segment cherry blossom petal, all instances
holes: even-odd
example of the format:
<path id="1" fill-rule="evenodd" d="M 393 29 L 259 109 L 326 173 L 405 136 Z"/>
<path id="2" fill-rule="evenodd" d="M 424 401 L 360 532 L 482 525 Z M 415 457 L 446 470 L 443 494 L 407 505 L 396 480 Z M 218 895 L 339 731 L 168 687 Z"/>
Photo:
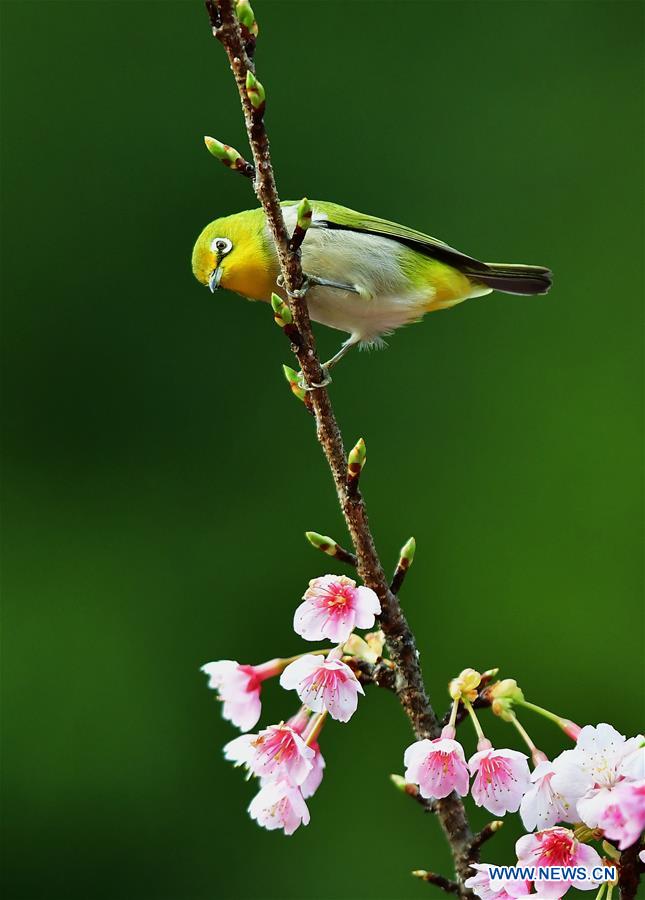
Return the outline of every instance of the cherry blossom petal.
<path id="1" fill-rule="evenodd" d="M 405 779 L 409 783 L 418 785 L 421 796 L 427 799 L 440 799 L 446 797 L 455 789 L 462 797 L 468 793 L 469 776 L 462 747 L 457 741 L 445 738 L 440 738 L 433 740 L 426 739 L 415 742 L 406 749 L 403 762 L 406 766 Z"/>
<path id="2" fill-rule="evenodd" d="M 505 749 L 499 750 L 488 749 L 476 752 L 467 763 L 471 773 L 475 776 L 471 790 L 472 796 L 477 806 L 482 806 L 493 814 L 502 815 L 507 812 L 516 812 L 519 808 L 523 796 L 530 787 L 530 775 L 526 755 L 517 751 Z"/>
<path id="3" fill-rule="evenodd" d="M 282 829 L 287 836 L 293 834 L 300 824 L 307 825 L 310 820 L 309 812 L 301 793 L 300 789 L 285 782 L 278 782 L 272 781 L 263 786 L 251 802 L 248 808 L 249 815 L 261 826 L 269 830 Z"/>

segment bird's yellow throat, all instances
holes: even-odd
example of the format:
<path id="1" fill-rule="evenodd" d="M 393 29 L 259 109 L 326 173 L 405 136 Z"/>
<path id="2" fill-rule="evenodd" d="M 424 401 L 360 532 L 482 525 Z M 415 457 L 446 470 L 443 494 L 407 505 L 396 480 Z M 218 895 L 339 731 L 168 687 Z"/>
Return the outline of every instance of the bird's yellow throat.
<path id="1" fill-rule="evenodd" d="M 221 260 L 221 287 L 252 299 L 268 301 L 279 273 L 279 266 L 274 247 L 266 235 L 262 208 L 215 220 L 207 225 L 200 235 L 193 250 L 192 265 L 194 275 L 203 284 L 207 284 L 210 275 L 217 263 L 216 253 L 210 246 L 216 238 L 227 238 L 232 242 L 234 250 Z"/>

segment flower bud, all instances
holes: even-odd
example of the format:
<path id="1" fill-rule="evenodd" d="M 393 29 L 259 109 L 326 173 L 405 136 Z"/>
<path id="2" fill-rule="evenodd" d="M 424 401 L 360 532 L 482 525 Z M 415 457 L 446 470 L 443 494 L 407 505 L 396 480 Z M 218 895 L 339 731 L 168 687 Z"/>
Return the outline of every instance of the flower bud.
<path id="1" fill-rule="evenodd" d="M 366 446 L 364 440 L 361 438 L 352 449 L 348 456 L 348 474 L 349 476 L 357 479 L 360 475 L 366 461 Z"/>
<path id="2" fill-rule="evenodd" d="M 377 657 L 381 657 L 382 655 L 385 643 L 385 633 L 381 630 L 365 634 L 365 640 L 371 651 L 377 655 Z"/>
<path id="3" fill-rule="evenodd" d="M 453 700 L 464 698 L 472 702 L 476 699 L 478 693 L 477 689 L 481 681 L 481 674 L 472 668 L 467 668 L 462 671 L 458 677 L 452 680 L 449 685 L 449 693 Z"/>
<path id="4" fill-rule="evenodd" d="M 293 323 L 293 316 L 288 305 L 280 296 L 275 293 L 271 293 L 271 303 L 274 313 L 274 320 L 279 327 L 284 328 Z"/>
<path id="5" fill-rule="evenodd" d="M 221 142 L 214 138 L 209 136 L 205 136 L 204 141 L 207 148 L 212 155 L 223 163 L 228 167 L 235 167 L 238 160 L 243 160 L 241 154 L 234 148 Z"/>
<path id="6" fill-rule="evenodd" d="M 294 395 L 304 403 L 306 398 L 306 392 L 299 384 L 298 377 L 298 373 L 293 369 L 287 365 L 283 365 L 283 370 L 285 377 L 289 384 Z"/>
<path id="7" fill-rule="evenodd" d="M 246 91 L 250 102 L 254 110 L 259 111 L 263 110 L 265 103 L 265 92 L 261 83 L 253 74 L 249 69 L 246 75 Z"/>
<path id="8" fill-rule="evenodd" d="M 370 648 L 366 641 L 357 634 L 352 633 L 343 646 L 343 653 L 357 659 L 362 660 L 371 664 L 375 664 L 378 658 L 378 654 L 374 653 Z"/>
<path id="9" fill-rule="evenodd" d="M 338 546 L 332 538 L 312 531 L 308 531 L 304 534 L 313 547 L 331 556 L 335 556 L 337 554 Z"/>
<path id="10" fill-rule="evenodd" d="M 488 695 L 493 699 L 502 699 L 509 700 L 511 703 L 524 700 L 524 696 L 515 679 L 508 678 L 500 681 L 492 685 L 488 690 Z"/>
<path id="11" fill-rule="evenodd" d="M 515 718 L 515 714 L 513 710 L 513 705 L 511 699 L 503 697 L 491 700 L 491 708 L 494 714 L 499 717 L 508 722 Z"/>
<path id="12" fill-rule="evenodd" d="M 235 10 L 238 20 L 248 31 L 253 37 L 257 37 L 259 31 L 256 19 L 253 11 L 248 0 L 237 0 Z"/>
<path id="13" fill-rule="evenodd" d="M 365 640 L 353 632 L 343 646 L 343 653 L 364 661 L 373 665 L 381 658 L 384 645 L 384 635 L 382 631 L 378 631 L 365 635 Z"/>
<path id="14" fill-rule="evenodd" d="M 313 212 L 313 207 L 307 198 L 303 198 L 299 203 L 297 207 L 297 227 L 303 231 L 306 231 L 309 227 L 311 223 Z"/>

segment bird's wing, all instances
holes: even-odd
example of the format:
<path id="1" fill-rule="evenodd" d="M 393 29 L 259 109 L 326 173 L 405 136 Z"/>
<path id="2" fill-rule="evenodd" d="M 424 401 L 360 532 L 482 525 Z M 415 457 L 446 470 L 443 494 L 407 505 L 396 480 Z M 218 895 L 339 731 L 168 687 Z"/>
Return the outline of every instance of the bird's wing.
<path id="1" fill-rule="evenodd" d="M 364 214 L 329 202 L 315 201 L 312 227 L 359 232 L 389 238 L 427 256 L 445 263 L 465 273 L 485 273 L 489 271 L 488 265 L 457 250 L 440 240 L 415 230 L 384 219 Z"/>

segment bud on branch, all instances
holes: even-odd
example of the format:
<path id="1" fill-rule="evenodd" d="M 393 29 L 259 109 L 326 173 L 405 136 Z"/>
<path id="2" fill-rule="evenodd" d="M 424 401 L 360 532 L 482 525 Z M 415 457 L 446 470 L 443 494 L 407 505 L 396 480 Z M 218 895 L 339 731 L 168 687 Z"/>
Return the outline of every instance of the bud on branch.
<path id="1" fill-rule="evenodd" d="M 413 563 L 416 547 L 415 539 L 411 537 L 402 548 L 400 552 L 400 556 L 394 574 L 391 585 L 391 589 L 394 594 L 398 593 L 402 585 L 408 570 Z"/>
<path id="2" fill-rule="evenodd" d="M 259 32 L 258 25 L 252 8 L 247 0 L 237 0 L 235 10 L 236 15 L 243 29 L 247 30 L 249 37 L 256 38 Z"/>
<path id="3" fill-rule="evenodd" d="M 294 395 L 304 403 L 308 394 L 299 384 L 298 373 L 292 368 L 286 365 L 283 365 L 283 370 L 285 377 L 289 384 Z"/>
<path id="4" fill-rule="evenodd" d="M 366 461 L 366 446 L 364 441 L 361 437 L 348 455 L 347 485 L 350 495 L 355 495 L 361 474 Z"/>
<path id="5" fill-rule="evenodd" d="M 254 178 L 254 167 L 251 163 L 244 159 L 236 149 L 209 136 L 205 136 L 204 141 L 207 148 L 210 153 L 227 167 L 244 175 L 250 178 Z"/>
<path id="6" fill-rule="evenodd" d="M 313 208 L 311 204 L 307 198 L 303 198 L 299 203 L 297 207 L 297 222 L 293 234 L 289 243 L 289 249 L 293 252 L 297 251 L 301 246 L 312 220 Z"/>
<path id="7" fill-rule="evenodd" d="M 250 70 L 247 70 L 246 77 L 246 92 L 251 105 L 257 114 L 261 116 L 264 111 L 266 99 L 265 96 L 265 91 L 261 83 Z"/>
<path id="8" fill-rule="evenodd" d="M 356 557 L 351 553 L 342 548 L 333 538 L 311 531 L 306 531 L 305 535 L 310 544 L 315 548 L 350 565 L 355 567 L 357 563 Z"/>

